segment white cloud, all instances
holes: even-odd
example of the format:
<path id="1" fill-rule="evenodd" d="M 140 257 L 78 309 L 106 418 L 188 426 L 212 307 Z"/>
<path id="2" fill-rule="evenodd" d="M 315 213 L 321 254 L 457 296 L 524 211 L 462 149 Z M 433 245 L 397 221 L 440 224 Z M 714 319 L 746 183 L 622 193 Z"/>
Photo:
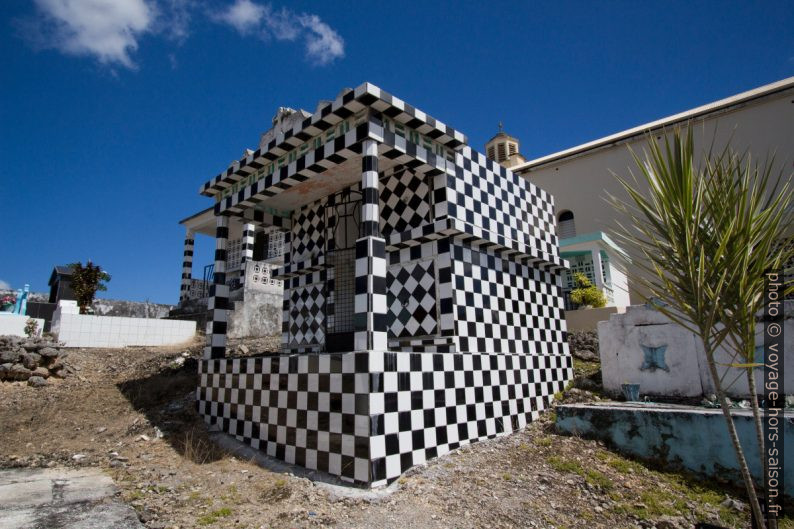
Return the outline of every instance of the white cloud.
<path id="1" fill-rule="evenodd" d="M 330 62 L 338 58 L 344 57 L 344 42 L 339 34 L 315 15 L 302 15 L 300 20 L 303 27 L 309 30 L 306 36 L 306 49 L 307 57 L 322 65 Z"/>
<path id="2" fill-rule="evenodd" d="M 316 15 L 310 14 L 297 14 L 284 7 L 275 11 L 270 4 L 258 4 L 250 0 L 235 0 L 233 4 L 210 16 L 216 21 L 230 25 L 244 36 L 255 34 L 266 40 L 273 38 L 280 41 L 295 41 L 302 37 L 305 42 L 306 57 L 312 62 L 323 65 L 344 57 L 344 41 L 338 33 Z"/>
<path id="3" fill-rule="evenodd" d="M 64 54 L 93 57 L 103 65 L 137 68 L 133 57 L 143 36 L 156 34 L 180 44 L 188 38 L 193 15 L 204 10 L 204 0 L 34 0 L 36 11 L 35 15 L 17 21 L 20 33 L 36 47 L 56 49 Z M 285 7 L 276 10 L 270 3 L 258 3 L 253 0 L 234 0 L 219 10 L 209 12 L 209 17 L 216 22 L 228 25 L 244 36 L 254 35 L 265 40 L 290 41 L 304 41 L 307 61 L 323 66 L 344 56 L 344 40 L 336 31 L 314 14 L 296 13 Z M 173 68 L 175 57 L 168 56 Z"/>
<path id="4" fill-rule="evenodd" d="M 119 64 L 129 68 L 134 68 L 135 64 L 129 54 L 137 49 L 140 36 L 151 29 L 155 14 L 150 3 L 143 0 L 35 0 L 38 11 L 36 20 L 28 21 L 26 26 L 34 28 L 36 32 L 34 38 L 38 45 L 57 49 L 63 53 L 81 56 L 86 55 L 94 56 L 101 64 Z"/>
<path id="5" fill-rule="evenodd" d="M 7 290 L 11 289 L 10 284 L 5 281 L 1 280 L 0 281 L 0 290 Z"/>
<path id="6" fill-rule="evenodd" d="M 266 8 L 249 0 L 236 0 L 234 4 L 212 16 L 216 21 L 228 24 L 235 28 L 240 34 L 246 35 L 259 29 L 262 20 L 266 12 Z"/>

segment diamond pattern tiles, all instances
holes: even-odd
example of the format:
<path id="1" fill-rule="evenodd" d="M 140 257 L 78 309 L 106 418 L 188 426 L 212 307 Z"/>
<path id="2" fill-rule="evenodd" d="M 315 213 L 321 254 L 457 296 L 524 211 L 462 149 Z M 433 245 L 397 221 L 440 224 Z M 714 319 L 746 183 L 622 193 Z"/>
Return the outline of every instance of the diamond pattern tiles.
<path id="1" fill-rule="evenodd" d="M 381 180 L 380 201 L 381 217 L 380 221 L 382 234 L 386 236 L 391 233 L 400 233 L 419 226 L 429 221 L 430 205 L 430 188 L 425 177 L 406 170 Z"/>
<path id="2" fill-rule="evenodd" d="M 325 317 L 324 308 L 325 298 L 324 291 L 324 283 L 318 282 L 289 290 L 290 309 L 289 314 L 289 346 L 314 345 L 321 345 L 325 343 L 324 326 Z M 320 274 L 309 274 L 311 276 Z"/>
<path id="3" fill-rule="evenodd" d="M 323 201 L 319 201 L 302 208 L 293 218 L 291 244 L 291 258 L 293 263 L 299 262 L 315 256 L 322 252 L 323 240 L 324 210 Z"/>
<path id="4" fill-rule="evenodd" d="M 437 333 L 436 287 L 435 280 L 434 258 L 410 263 L 389 266 L 387 276 L 387 303 L 389 310 L 387 317 L 387 321 L 390 336 L 401 337 L 427 336 Z"/>

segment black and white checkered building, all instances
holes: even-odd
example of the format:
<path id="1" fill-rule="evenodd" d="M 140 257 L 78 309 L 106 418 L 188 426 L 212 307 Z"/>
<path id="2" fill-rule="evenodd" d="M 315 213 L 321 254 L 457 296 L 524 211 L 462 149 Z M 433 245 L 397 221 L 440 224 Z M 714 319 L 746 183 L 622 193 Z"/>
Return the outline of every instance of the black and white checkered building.
<path id="1" fill-rule="evenodd" d="M 465 444 L 515 431 L 534 419 L 573 375 L 567 346 L 560 273 L 566 264 L 559 256 L 552 196 L 470 148 L 464 135 L 367 82 L 341 95 L 290 130 L 277 131 L 273 140 L 203 185 L 200 192 L 215 199 L 218 231 L 215 271 L 225 271 L 225 219 L 235 215 L 247 223 L 278 227 L 285 231 L 286 260 L 273 276 L 284 281 L 282 354 L 274 356 L 240 359 L 225 359 L 226 295 L 217 278 L 210 303 L 207 349 L 199 368 L 198 409 L 206 421 L 277 458 L 372 487 L 391 482 L 409 468 Z"/>

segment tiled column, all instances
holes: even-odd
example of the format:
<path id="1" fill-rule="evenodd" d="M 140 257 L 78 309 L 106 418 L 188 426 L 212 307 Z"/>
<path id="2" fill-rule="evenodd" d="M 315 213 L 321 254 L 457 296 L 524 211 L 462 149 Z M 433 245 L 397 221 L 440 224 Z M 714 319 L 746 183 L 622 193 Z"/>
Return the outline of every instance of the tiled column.
<path id="1" fill-rule="evenodd" d="M 377 143 L 373 140 L 364 140 L 362 150 L 362 204 L 361 213 L 362 237 L 356 241 L 355 284 L 355 309 L 354 322 L 355 327 L 354 346 L 355 350 L 387 350 L 387 324 L 385 240 L 380 236 L 379 223 L 379 193 Z"/>
<path id="2" fill-rule="evenodd" d="M 186 229 L 186 233 L 184 243 L 184 247 L 181 282 L 180 293 L 180 303 L 188 298 L 192 274 L 192 265 L 194 249 L 194 232 L 190 229 Z"/>
<path id="3" fill-rule="evenodd" d="M 284 280 L 283 298 L 282 341 L 282 346 L 287 347 L 290 343 L 290 308 L 291 290 L 290 288 L 293 280 L 288 278 Z M 284 235 L 284 244 L 283 265 L 289 265 L 291 260 L 291 231 L 287 231 Z"/>
<path id="4" fill-rule="evenodd" d="M 204 359 L 225 357 L 229 287 L 226 284 L 227 247 L 229 218 L 220 214 L 216 218 L 216 245 L 214 269 L 214 280 L 210 290 L 208 305 L 207 328 L 206 330 L 207 342 L 204 352 Z"/>
<path id="5" fill-rule="evenodd" d="M 255 237 L 255 224 L 251 223 L 247 223 L 243 225 L 241 248 L 240 275 L 240 285 L 243 289 L 245 285 L 245 271 L 247 262 L 253 260 L 254 245 Z"/>

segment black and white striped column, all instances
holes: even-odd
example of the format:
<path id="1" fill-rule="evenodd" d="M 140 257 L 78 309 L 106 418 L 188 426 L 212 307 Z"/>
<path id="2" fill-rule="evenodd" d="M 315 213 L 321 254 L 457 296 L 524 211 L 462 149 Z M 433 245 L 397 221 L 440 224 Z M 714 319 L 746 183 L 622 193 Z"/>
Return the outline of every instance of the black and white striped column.
<path id="1" fill-rule="evenodd" d="M 184 247 L 180 293 L 180 302 L 187 300 L 189 297 L 190 286 L 192 278 L 192 270 L 194 247 L 194 233 L 191 229 L 187 229 L 184 242 Z"/>
<path id="2" fill-rule="evenodd" d="M 362 204 L 361 213 L 362 237 L 356 241 L 355 286 L 354 323 L 355 327 L 354 344 L 355 350 L 387 350 L 386 257 L 385 240 L 380 237 L 378 162 L 377 142 L 373 140 L 364 140 L 362 150 Z"/>
<path id="3" fill-rule="evenodd" d="M 290 334 L 291 290 L 293 279 L 287 278 L 283 284 L 283 303 L 282 308 L 283 312 L 282 327 L 282 345 L 287 348 L 291 343 Z M 291 260 L 291 230 L 284 233 L 284 244 L 283 263 L 285 266 L 290 264 Z"/>
<path id="4" fill-rule="evenodd" d="M 245 271 L 247 262 L 253 260 L 253 256 L 255 240 L 255 224 L 251 223 L 245 223 L 243 227 L 241 245 L 240 274 L 240 285 L 243 289 L 245 285 Z"/>
<path id="5" fill-rule="evenodd" d="M 210 286 L 210 294 L 208 303 L 207 329 L 206 327 L 207 343 L 204 352 L 204 359 L 225 357 L 229 287 L 226 282 L 227 247 L 229 218 L 219 214 L 216 218 L 216 243 L 213 285 Z"/>

